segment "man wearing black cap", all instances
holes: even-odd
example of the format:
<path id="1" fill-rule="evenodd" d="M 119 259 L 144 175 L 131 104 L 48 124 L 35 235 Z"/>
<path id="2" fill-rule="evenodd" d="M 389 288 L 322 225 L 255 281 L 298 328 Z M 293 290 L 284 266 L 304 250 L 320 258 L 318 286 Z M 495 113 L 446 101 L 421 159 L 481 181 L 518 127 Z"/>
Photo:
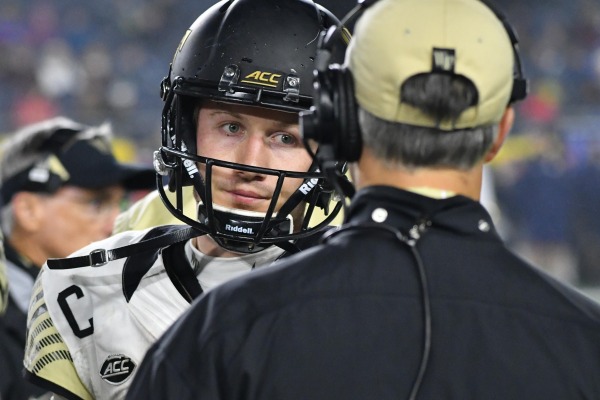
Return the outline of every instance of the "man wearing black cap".
<path id="1" fill-rule="evenodd" d="M 0 225 L 5 238 L 8 277 L 10 285 L 6 313 L 0 321 L 0 399 L 22 399 L 42 392 L 21 378 L 23 353 L 25 345 L 26 316 L 32 286 L 40 268 L 48 258 L 66 257 L 74 251 L 92 242 L 109 236 L 126 191 L 152 189 L 155 185 L 154 169 L 118 163 L 111 151 L 110 142 L 111 129 L 108 123 L 97 127 L 81 125 L 62 116 L 26 127 L 12 135 L 2 146 L 0 157 Z"/>

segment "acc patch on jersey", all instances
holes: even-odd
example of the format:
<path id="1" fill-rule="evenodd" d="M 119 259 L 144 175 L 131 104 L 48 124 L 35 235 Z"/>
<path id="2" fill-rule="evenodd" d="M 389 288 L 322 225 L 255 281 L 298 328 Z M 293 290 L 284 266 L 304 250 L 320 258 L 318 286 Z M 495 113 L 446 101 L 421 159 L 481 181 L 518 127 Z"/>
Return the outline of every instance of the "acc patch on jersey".
<path id="1" fill-rule="evenodd" d="M 103 380 L 113 385 L 118 385 L 126 381 L 132 374 L 137 365 L 128 357 L 122 354 L 109 355 L 102 365 L 100 370 L 100 374 Z"/>

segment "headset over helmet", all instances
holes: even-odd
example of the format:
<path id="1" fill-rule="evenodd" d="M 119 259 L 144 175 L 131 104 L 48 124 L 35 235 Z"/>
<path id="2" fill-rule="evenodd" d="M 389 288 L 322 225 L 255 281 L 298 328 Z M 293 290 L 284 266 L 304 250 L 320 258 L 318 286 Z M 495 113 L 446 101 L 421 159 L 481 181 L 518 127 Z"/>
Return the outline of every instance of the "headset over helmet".
<path id="1" fill-rule="evenodd" d="M 168 75 L 161 84 L 161 93 L 164 103 L 162 119 L 162 146 L 155 154 L 155 167 L 160 174 L 169 176 L 169 188 L 176 193 L 175 205 L 159 184 L 161 196 L 167 207 L 176 217 L 193 227 L 211 235 L 222 247 L 239 252 L 255 252 L 275 243 L 281 243 L 309 235 L 332 221 L 340 209 L 339 201 L 329 210 L 333 192 L 332 187 L 318 170 L 315 163 L 306 171 L 285 171 L 233 163 L 201 156 L 201 149 L 196 149 L 196 130 L 195 115 L 202 100 L 242 104 L 292 112 L 309 109 L 312 104 L 312 87 L 314 64 L 318 43 L 329 27 L 340 23 L 328 10 L 309 0 L 225 0 L 214 5 L 201 15 L 186 32 L 177 49 Z M 268 210 L 264 213 L 227 209 L 213 203 L 211 177 L 214 167 L 233 169 L 277 177 L 277 184 Z M 186 215 L 183 209 L 182 186 L 193 184 L 200 199 L 197 214 L 193 216 Z M 279 209 L 275 209 L 284 179 L 301 179 L 299 187 Z M 333 58 L 342 63 L 348 37 L 344 36 Z M 293 227 L 293 218 L 289 215 L 300 207 L 305 209 L 299 226 Z M 311 220 L 315 206 L 321 207 L 326 217 L 316 223 Z"/>

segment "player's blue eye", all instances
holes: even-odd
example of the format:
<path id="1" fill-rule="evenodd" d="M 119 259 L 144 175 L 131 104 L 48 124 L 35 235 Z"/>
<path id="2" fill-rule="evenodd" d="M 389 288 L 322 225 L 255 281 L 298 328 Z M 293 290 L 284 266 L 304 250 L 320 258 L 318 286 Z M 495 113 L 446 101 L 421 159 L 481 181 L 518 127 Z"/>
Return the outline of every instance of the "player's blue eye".
<path id="1" fill-rule="evenodd" d="M 283 144 L 294 144 L 295 142 L 295 138 L 291 135 L 284 134 L 280 136 L 280 139 Z"/>
<path id="2" fill-rule="evenodd" d="M 238 124 L 230 123 L 226 125 L 225 128 L 229 133 L 237 133 L 240 131 L 240 127 Z"/>

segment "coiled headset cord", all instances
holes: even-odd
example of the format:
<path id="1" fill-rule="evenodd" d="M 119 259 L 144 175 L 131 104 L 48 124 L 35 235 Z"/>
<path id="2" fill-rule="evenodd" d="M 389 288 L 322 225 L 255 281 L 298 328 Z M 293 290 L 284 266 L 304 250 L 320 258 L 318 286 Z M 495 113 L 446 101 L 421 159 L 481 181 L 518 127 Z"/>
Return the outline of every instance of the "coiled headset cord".
<path id="1" fill-rule="evenodd" d="M 432 343 L 432 323 L 431 306 L 428 281 L 424 264 L 417 247 L 417 243 L 430 225 L 429 221 L 425 221 L 415 225 L 409 232 L 408 236 L 404 235 L 396 228 L 380 224 L 361 224 L 344 226 L 325 235 L 324 242 L 326 242 L 334 236 L 351 231 L 360 231 L 371 230 L 382 231 L 393 234 L 397 240 L 408 246 L 415 260 L 419 279 L 422 303 L 423 305 L 423 348 L 419 368 L 411 389 L 408 400 L 416 400 L 428 366 Z"/>

